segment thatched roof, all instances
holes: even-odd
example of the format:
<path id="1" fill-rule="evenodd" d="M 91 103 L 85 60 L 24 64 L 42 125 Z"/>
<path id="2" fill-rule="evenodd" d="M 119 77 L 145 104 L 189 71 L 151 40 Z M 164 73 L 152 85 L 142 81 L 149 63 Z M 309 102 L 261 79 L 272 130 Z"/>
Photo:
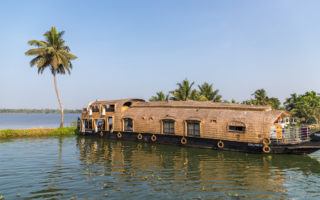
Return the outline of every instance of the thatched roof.
<path id="1" fill-rule="evenodd" d="M 207 119 L 211 120 L 218 119 L 223 119 L 247 121 L 266 123 L 273 123 L 280 117 L 289 115 L 287 112 L 279 110 L 274 110 L 269 106 L 246 105 L 242 104 L 223 103 L 219 103 L 207 101 L 163 101 L 147 102 L 142 99 L 119 99 L 121 100 L 99 101 L 95 101 L 90 105 L 95 105 L 116 104 L 117 107 L 128 106 L 128 109 L 122 110 L 122 116 L 128 116 L 143 118 L 148 118 L 152 117 L 156 119 L 170 118 L 197 119 Z"/>
<path id="2" fill-rule="evenodd" d="M 165 101 L 145 102 L 136 102 L 131 106 L 134 107 L 157 107 L 184 108 L 193 108 L 218 109 L 222 109 L 241 110 L 249 110 L 266 111 L 271 110 L 271 106 L 262 106 L 250 105 L 240 104 L 224 103 L 220 103 L 208 101 L 195 101 L 189 100 L 187 101 Z"/>

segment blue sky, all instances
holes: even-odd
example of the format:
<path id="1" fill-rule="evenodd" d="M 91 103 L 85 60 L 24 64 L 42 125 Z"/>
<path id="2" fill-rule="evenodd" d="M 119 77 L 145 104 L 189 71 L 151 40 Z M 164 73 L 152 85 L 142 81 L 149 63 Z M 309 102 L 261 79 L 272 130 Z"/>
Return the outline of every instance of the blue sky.
<path id="1" fill-rule="evenodd" d="M 53 0 L 40 1 L 30 0 L 26 1 L 2 0 L 0 10 L 0 44 L 0 108 L 57 108 L 57 103 L 49 70 L 40 76 L 36 74 L 36 69 L 29 67 L 30 58 L 23 54 L 28 48 L 27 41 L 31 39 L 42 39 L 42 34 L 53 25 L 59 29 L 66 31 L 65 38 L 73 53 L 79 57 L 74 63 L 74 68 L 71 75 L 60 76 L 58 80 L 65 108 L 81 108 L 89 101 L 96 99 L 110 99 L 134 97 L 147 99 L 159 90 L 167 92 L 175 88 L 175 83 L 185 78 L 192 80 L 199 84 L 205 81 L 212 83 L 218 88 L 224 99 L 234 99 L 241 101 L 249 98 L 256 89 L 265 88 L 270 96 L 276 96 L 282 100 L 293 92 L 302 93 L 308 90 L 320 91 L 320 1 L 271 0 L 267 1 L 198 0 L 124 1 L 120 0 L 106 1 L 73 1 Z"/>

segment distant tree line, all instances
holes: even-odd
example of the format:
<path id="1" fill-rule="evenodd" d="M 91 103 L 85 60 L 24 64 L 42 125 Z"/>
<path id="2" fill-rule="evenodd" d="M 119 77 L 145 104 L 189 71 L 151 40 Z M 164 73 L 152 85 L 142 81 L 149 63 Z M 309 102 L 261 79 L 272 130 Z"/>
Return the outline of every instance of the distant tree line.
<path id="1" fill-rule="evenodd" d="M 60 110 L 56 109 L 0 109 L 0 113 L 32 113 L 49 114 L 59 114 L 60 112 Z M 65 109 L 65 113 L 81 113 L 81 110 L 77 109 Z"/>
<path id="2" fill-rule="evenodd" d="M 293 117 L 298 118 L 302 123 L 311 124 L 319 124 L 320 120 L 320 96 L 314 91 L 309 91 L 303 94 L 292 94 L 282 103 L 278 98 L 274 97 L 269 97 L 265 89 L 259 89 L 254 92 L 251 99 L 246 100 L 242 102 L 238 102 L 233 99 L 231 101 L 223 100 L 219 92 L 213 85 L 206 82 L 202 84 L 197 86 L 197 88 L 194 87 L 195 82 L 190 82 L 187 78 L 180 83 L 177 83 L 177 88 L 171 91 L 166 94 L 162 91 L 157 92 L 155 96 L 153 96 L 148 100 L 153 101 L 166 101 L 170 100 L 177 101 L 185 101 L 189 100 L 200 101 L 208 101 L 217 102 L 232 103 L 252 105 L 269 105 L 274 109 L 278 109 L 285 110 L 291 113 Z"/>

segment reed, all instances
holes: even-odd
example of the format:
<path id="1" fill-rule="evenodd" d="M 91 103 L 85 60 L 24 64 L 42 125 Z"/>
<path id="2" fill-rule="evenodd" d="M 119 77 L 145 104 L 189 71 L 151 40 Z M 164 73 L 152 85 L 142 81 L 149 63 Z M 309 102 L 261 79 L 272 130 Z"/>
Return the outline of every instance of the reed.
<path id="1" fill-rule="evenodd" d="M 76 128 L 74 127 L 66 127 L 64 128 L 42 128 L 22 129 L 15 129 L 17 130 L 12 129 L 0 130 L 0 139 L 11 138 L 30 137 L 37 137 L 60 136 L 68 136 L 75 135 L 76 133 Z"/>

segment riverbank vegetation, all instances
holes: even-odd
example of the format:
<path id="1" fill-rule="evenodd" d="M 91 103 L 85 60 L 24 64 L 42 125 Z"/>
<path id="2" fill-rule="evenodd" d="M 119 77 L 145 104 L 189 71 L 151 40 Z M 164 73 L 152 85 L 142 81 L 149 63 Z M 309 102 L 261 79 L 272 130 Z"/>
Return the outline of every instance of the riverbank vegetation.
<path id="1" fill-rule="evenodd" d="M 47 114 L 59 114 L 60 112 L 59 110 L 55 109 L 0 109 L 0 113 L 30 113 Z M 66 109 L 65 108 L 64 113 L 72 113 L 76 114 L 81 113 L 81 109 Z"/>
<path id="2" fill-rule="evenodd" d="M 11 129 L 4 130 L 0 130 L 0 139 L 12 138 L 31 137 L 40 137 L 59 136 L 71 136 L 76 134 L 76 128 L 74 127 L 65 127 L 63 128 L 44 128 L 24 129 L 19 129 L 15 130 Z"/>
<path id="3" fill-rule="evenodd" d="M 276 97 L 269 97 L 265 89 L 258 89 L 254 91 L 251 98 L 247 100 L 240 102 L 233 99 L 229 101 L 230 100 L 224 100 L 217 89 L 211 84 L 205 82 L 195 88 L 195 83 L 186 79 L 181 82 L 177 84 L 177 88 L 173 90 L 168 92 L 167 94 L 162 91 L 157 92 L 155 96 L 153 96 L 148 100 L 153 101 L 166 101 L 170 100 L 177 101 L 185 101 L 189 100 L 200 101 L 208 101 L 230 103 L 253 105 L 268 105 L 275 109 L 279 109 L 288 111 L 292 116 L 296 118 L 299 122 L 307 124 L 314 124 L 319 125 L 320 121 L 320 96 L 314 91 L 308 91 L 303 94 L 292 94 L 282 102 Z"/>

